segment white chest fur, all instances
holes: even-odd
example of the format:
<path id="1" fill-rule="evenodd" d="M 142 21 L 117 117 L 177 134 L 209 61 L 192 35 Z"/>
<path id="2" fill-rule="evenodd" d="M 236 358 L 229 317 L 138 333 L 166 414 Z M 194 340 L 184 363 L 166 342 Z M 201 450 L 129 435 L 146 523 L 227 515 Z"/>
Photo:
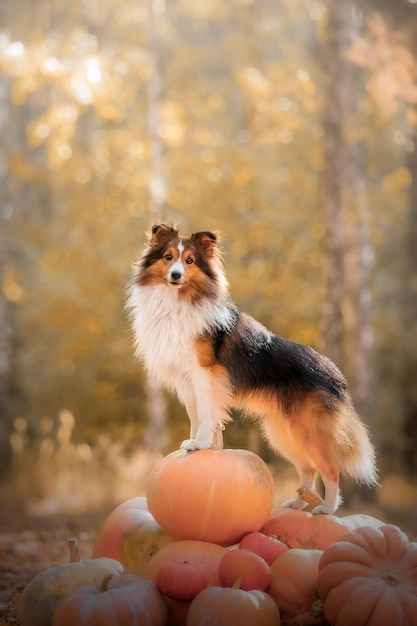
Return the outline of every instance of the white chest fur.
<path id="1" fill-rule="evenodd" d="M 131 314 L 136 343 L 137 354 L 143 359 L 149 372 L 163 383 L 175 388 L 181 380 L 182 384 L 189 378 L 198 366 L 193 342 L 208 329 L 218 326 L 227 327 L 230 323 L 230 315 L 227 307 L 208 301 L 201 305 L 194 305 L 180 296 L 179 290 L 163 285 L 148 287 L 136 286 L 132 289 L 128 304 Z"/>

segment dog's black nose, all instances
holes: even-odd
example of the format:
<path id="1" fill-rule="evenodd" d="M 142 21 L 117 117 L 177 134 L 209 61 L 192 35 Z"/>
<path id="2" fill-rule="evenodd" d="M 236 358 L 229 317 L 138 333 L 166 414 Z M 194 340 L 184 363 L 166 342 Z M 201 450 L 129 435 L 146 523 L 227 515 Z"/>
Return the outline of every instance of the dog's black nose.
<path id="1" fill-rule="evenodd" d="M 181 273 L 177 272 L 172 272 L 171 275 L 171 279 L 174 280 L 179 280 L 181 277 Z"/>

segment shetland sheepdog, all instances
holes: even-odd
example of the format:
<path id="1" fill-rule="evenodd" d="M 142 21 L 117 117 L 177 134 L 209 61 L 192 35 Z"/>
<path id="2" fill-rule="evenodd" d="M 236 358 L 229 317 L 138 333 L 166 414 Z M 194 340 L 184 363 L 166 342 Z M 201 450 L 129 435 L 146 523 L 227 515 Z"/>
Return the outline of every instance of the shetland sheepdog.
<path id="1" fill-rule="evenodd" d="M 177 228 L 163 224 L 153 225 L 143 256 L 135 265 L 129 287 L 128 308 L 130 312 L 138 356 L 142 358 L 150 375 L 175 392 L 185 405 L 191 424 L 190 438 L 182 443 L 182 449 L 192 450 L 222 447 L 223 427 L 231 418 L 228 410 L 235 408 L 260 421 L 263 431 L 271 446 L 294 465 L 299 475 L 302 486 L 312 490 L 317 473 L 321 476 L 325 491 L 323 503 L 314 509 L 313 513 L 332 514 L 340 503 L 339 478 L 342 473 L 370 486 L 376 484 L 375 456 L 366 428 L 355 412 L 345 378 L 331 361 L 307 346 L 289 341 L 276 335 L 234 305 L 230 298 L 216 233 L 206 231 L 196 232 L 189 236 L 180 236 Z M 297 509 L 305 508 L 307 502 L 297 497 L 282 504 Z"/>

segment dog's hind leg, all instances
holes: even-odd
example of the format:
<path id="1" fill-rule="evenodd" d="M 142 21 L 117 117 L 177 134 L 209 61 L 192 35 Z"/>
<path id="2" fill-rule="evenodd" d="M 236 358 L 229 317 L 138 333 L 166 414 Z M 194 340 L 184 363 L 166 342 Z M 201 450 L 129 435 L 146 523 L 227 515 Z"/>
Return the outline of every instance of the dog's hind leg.
<path id="1" fill-rule="evenodd" d="M 301 481 L 301 485 L 312 489 L 314 480 L 308 475 L 308 468 L 315 467 L 315 473 L 319 473 L 324 485 L 324 502 L 316 507 L 312 510 L 312 514 L 333 514 L 342 500 L 339 491 L 339 480 L 340 474 L 339 467 L 336 460 L 336 454 L 330 442 L 322 443 L 319 436 L 315 442 L 313 437 L 309 447 L 306 444 L 306 456 L 309 460 L 309 464 L 307 470 L 307 476 L 304 466 L 299 472 Z"/>
<path id="2" fill-rule="evenodd" d="M 333 514 L 342 500 L 339 491 L 339 484 L 340 472 L 337 455 L 337 447 L 330 437 L 325 438 L 322 433 L 311 434 L 305 446 L 308 457 L 323 481 L 324 487 L 324 502 L 313 509 L 312 514 Z"/>
<path id="3" fill-rule="evenodd" d="M 309 489 L 313 489 L 317 472 L 315 464 L 307 455 L 300 439 L 300 435 L 295 436 L 293 430 L 287 420 L 282 418 L 278 411 L 270 410 L 266 415 L 263 422 L 263 430 L 272 448 L 293 464 L 300 478 L 300 486 Z M 285 501 L 281 506 L 301 510 L 305 508 L 308 504 L 301 497 L 297 496 L 296 498 Z"/>
<path id="4" fill-rule="evenodd" d="M 298 473 L 300 480 L 300 486 L 309 489 L 313 489 L 316 475 L 316 470 L 312 467 L 303 463 L 298 467 L 295 463 L 295 467 Z M 299 510 L 303 509 L 307 506 L 307 502 L 298 496 L 298 497 L 286 501 L 280 506 L 287 508 L 291 508 Z"/>
<path id="5" fill-rule="evenodd" d="M 329 466 L 324 469 L 318 469 L 324 485 L 325 491 L 324 503 L 314 508 L 312 512 L 314 514 L 332 514 L 335 512 L 342 500 L 339 489 L 339 474 L 338 470 Z"/>

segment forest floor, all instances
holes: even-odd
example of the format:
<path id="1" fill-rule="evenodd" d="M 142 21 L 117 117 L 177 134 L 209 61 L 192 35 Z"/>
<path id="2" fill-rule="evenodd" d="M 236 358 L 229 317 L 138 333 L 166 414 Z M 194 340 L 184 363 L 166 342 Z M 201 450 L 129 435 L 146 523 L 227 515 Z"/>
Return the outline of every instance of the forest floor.
<path id="1" fill-rule="evenodd" d="M 17 609 L 21 593 L 26 585 L 39 573 L 49 568 L 61 565 L 69 562 L 69 549 L 65 539 L 71 537 L 77 538 L 81 559 L 90 558 L 97 531 L 108 512 L 98 513 L 91 515 L 65 517 L 60 515 L 41 518 L 24 515 L 14 519 L 4 511 L 0 513 L 0 624 L 19 626 L 20 622 L 17 616 Z"/>

